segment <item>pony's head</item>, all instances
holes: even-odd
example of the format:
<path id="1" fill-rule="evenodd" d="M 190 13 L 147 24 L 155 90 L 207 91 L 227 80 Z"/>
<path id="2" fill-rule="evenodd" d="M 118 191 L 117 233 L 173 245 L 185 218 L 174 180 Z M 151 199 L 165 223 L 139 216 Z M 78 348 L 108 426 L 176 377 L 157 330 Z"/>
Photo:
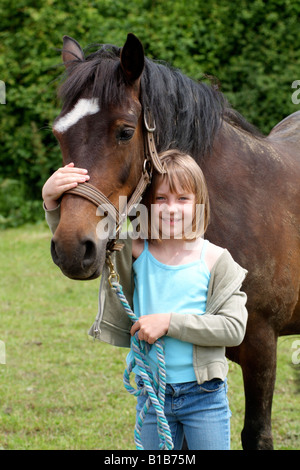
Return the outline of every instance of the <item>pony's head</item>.
<path id="1" fill-rule="evenodd" d="M 105 45 L 85 58 L 80 45 L 73 39 L 65 36 L 62 54 L 67 76 L 59 91 L 63 104 L 62 112 L 54 122 L 53 130 L 61 146 L 64 164 L 74 162 L 75 166 L 86 168 L 90 176 L 90 184 L 97 189 L 119 210 L 120 195 L 129 197 L 134 191 L 145 168 L 145 151 L 149 141 L 144 115 L 151 128 L 156 122 L 156 129 L 152 138 L 159 152 L 173 147 L 191 155 L 199 163 L 212 152 L 215 137 L 224 119 L 235 122 L 236 116 L 227 106 L 227 101 L 217 88 L 191 80 L 178 70 L 160 62 L 155 62 L 146 58 L 141 43 L 133 34 L 129 34 L 123 48 L 110 45 Z M 98 231 L 100 219 L 95 204 L 77 195 L 68 193 L 62 198 L 60 222 L 52 241 L 52 256 L 54 261 L 68 277 L 75 279 L 91 279 L 98 276 L 101 272 L 105 257 L 108 234 Z"/>
<path id="2" fill-rule="evenodd" d="M 60 89 L 59 94 L 63 102 L 62 111 L 53 123 L 53 131 L 60 144 L 64 165 L 74 161 L 76 167 L 86 168 L 90 176 L 90 183 L 99 190 L 119 209 L 119 196 L 129 197 L 136 186 L 142 171 L 144 155 L 143 122 L 142 108 L 140 102 L 140 79 L 144 66 L 144 52 L 140 41 L 130 33 L 122 49 L 107 45 L 86 58 L 79 44 L 72 38 L 64 37 L 62 57 L 66 68 L 67 77 Z M 91 279 L 100 275 L 104 262 L 108 235 L 99 236 L 99 222 L 101 218 L 96 214 L 97 208 L 88 200 L 72 194 L 65 194 L 62 199 L 60 221 L 52 240 L 51 250 L 53 259 L 65 275 L 73 279 Z"/>

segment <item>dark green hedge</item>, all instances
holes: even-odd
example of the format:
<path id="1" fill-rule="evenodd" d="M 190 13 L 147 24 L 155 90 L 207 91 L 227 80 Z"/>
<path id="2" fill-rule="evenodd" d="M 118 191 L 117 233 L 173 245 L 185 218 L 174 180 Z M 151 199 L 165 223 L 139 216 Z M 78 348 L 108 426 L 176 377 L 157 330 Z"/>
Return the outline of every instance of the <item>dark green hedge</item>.
<path id="1" fill-rule="evenodd" d="M 111 43 L 122 46 L 128 32 L 133 32 L 140 38 L 149 57 L 167 61 L 197 80 L 205 73 L 217 76 L 222 84 L 222 89 L 232 104 L 250 121 L 266 133 L 281 119 L 300 108 L 291 101 L 293 80 L 300 79 L 300 45 L 299 26 L 300 2 L 296 0 L 259 0 L 234 2 L 230 0 L 122 0 L 73 0 L 69 2 L 62 0 L 0 0 L 0 79 L 6 83 L 6 104 L 0 105 L 1 170 L 0 175 L 0 226 L 4 227 L 36 220 L 43 216 L 40 204 L 40 196 L 42 185 L 51 172 L 60 165 L 61 160 L 59 148 L 51 132 L 51 123 L 59 111 L 59 104 L 56 99 L 57 78 L 61 74 L 59 50 L 64 33 L 74 37 L 85 47 L 92 43 Z"/>

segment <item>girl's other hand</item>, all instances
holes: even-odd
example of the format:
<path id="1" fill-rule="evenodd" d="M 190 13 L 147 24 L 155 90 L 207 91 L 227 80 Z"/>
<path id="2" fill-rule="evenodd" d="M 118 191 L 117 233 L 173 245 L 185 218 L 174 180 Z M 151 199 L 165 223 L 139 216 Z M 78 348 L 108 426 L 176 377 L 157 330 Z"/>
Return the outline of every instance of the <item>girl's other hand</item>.
<path id="1" fill-rule="evenodd" d="M 136 321 L 132 327 L 130 332 L 132 336 L 139 330 L 138 336 L 139 340 L 144 340 L 150 344 L 154 344 L 157 339 L 163 336 L 165 336 L 168 331 L 171 317 L 171 313 L 163 313 L 161 314 L 153 314 L 142 316 Z"/>
<path id="2" fill-rule="evenodd" d="M 80 183 L 86 182 L 90 178 L 86 169 L 74 167 L 74 163 L 69 163 L 69 164 L 59 169 L 55 172 L 52 175 L 46 182 L 43 187 L 42 191 L 42 195 L 45 205 L 46 209 L 50 210 L 55 209 L 58 205 L 58 200 L 62 195 L 66 191 L 75 187 Z"/>

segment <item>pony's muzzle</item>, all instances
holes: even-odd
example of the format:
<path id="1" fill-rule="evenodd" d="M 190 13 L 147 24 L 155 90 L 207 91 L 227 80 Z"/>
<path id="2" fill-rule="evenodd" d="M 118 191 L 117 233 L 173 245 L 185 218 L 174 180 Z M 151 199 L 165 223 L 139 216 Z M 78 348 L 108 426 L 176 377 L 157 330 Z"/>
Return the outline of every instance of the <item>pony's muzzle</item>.
<path id="1" fill-rule="evenodd" d="M 51 253 L 53 261 L 62 271 L 66 276 L 72 279 L 91 279 L 99 276 L 100 272 L 100 261 L 98 258 L 98 252 L 96 243 L 90 238 L 83 239 L 72 245 L 69 243 L 62 243 L 54 236 L 51 241 Z"/>

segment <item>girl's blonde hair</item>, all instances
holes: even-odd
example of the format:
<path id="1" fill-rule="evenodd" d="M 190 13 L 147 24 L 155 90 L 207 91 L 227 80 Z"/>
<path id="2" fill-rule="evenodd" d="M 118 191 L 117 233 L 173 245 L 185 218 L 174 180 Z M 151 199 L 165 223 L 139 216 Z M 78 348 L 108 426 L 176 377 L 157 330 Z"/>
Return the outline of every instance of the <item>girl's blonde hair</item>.
<path id="1" fill-rule="evenodd" d="M 155 195 L 157 186 L 161 178 L 168 182 L 171 192 L 176 193 L 181 190 L 195 195 L 195 201 L 194 214 L 190 230 L 185 230 L 182 238 L 186 240 L 193 240 L 204 235 L 208 226 L 210 214 L 210 208 L 208 192 L 205 178 L 201 169 L 192 157 L 175 149 L 171 149 L 160 154 L 159 157 L 167 172 L 162 175 L 154 172 L 152 182 L 144 196 L 142 202 L 147 207 L 148 215 L 148 239 L 154 239 L 151 236 L 151 205 L 155 203 Z"/>

